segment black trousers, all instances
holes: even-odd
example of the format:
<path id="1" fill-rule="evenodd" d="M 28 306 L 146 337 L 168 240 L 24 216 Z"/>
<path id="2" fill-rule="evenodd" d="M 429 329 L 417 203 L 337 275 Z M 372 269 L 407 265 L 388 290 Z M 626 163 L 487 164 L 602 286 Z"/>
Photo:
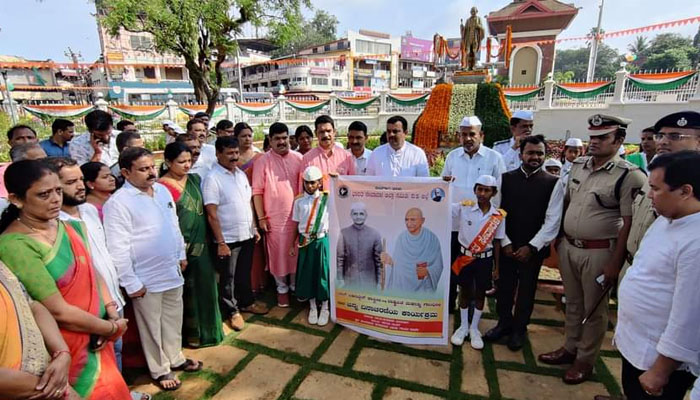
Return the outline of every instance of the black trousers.
<path id="1" fill-rule="evenodd" d="M 219 262 L 219 296 L 221 313 L 223 318 L 229 318 L 238 311 L 239 308 L 244 308 L 252 304 L 255 300 L 251 287 L 251 277 L 252 261 L 254 246 L 254 238 L 248 240 L 232 243 L 226 243 L 231 251 L 231 256 L 220 260 L 214 253 Z"/>
<path id="2" fill-rule="evenodd" d="M 455 274 L 451 271 L 451 266 L 460 254 L 461 246 L 458 240 L 458 232 L 451 232 L 451 252 L 450 269 L 449 302 L 449 307 L 448 309 L 450 313 L 454 312 L 456 307 L 457 289 L 457 278 Z"/>
<path id="3" fill-rule="evenodd" d="M 540 253 L 534 254 L 527 263 L 523 263 L 507 256 L 501 252 L 499 271 L 499 283 L 497 295 L 497 311 L 499 318 L 499 325 L 516 333 L 525 334 L 534 306 L 534 301 L 538 278 L 542 263 L 544 258 Z M 517 289 L 517 298 L 514 306 L 514 298 Z"/>
<path id="4" fill-rule="evenodd" d="M 646 393 L 639 382 L 639 378 L 645 371 L 637 369 L 632 365 L 623 357 L 622 360 L 622 379 L 623 391 L 626 397 L 630 400 L 683 400 L 687 392 L 692 386 L 696 377 L 689 372 L 677 370 L 670 375 L 668 383 L 664 388 L 661 396 L 651 396 Z"/>

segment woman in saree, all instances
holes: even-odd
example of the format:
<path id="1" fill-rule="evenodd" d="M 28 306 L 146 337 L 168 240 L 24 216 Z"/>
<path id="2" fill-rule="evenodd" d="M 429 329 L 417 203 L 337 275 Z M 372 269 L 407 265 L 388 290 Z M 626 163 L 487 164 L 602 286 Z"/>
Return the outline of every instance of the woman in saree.
<path id="1" fill-rule="evenodd" d="M 183 273 L 185 281 L 183 292 L 184 309 L 183 328 L 183 340 L 185 345 L 192 347 L 204 347 L 217 345 L 223 340 L 222 319 L 218 305 L 218 294 L 215 271 L 212 261 L 207 232 L 207 221 L 201 191 L 201 178 L 196 174 L 188 174 L 192 164 L 192 152 L 185 144 L 176 142 L 166 145 L 164 153 L 164 161 L 159 182 L 169 190 L 176 203 L 180 229 L 186 244 L 188 267 Z"/>
<path id="2" fill-rule="evenodd" d="M 250 184 L 252 185 L 253 164 L 258 158 L 264 154 L 262 151 L 253 145 L 253 130 L 246 122 L 239 122 L 234 127 L 234 136 L 238 138 L 240 154 L 238 164 L 239 168 L 246 173 Z M 253 264 L 251 270 L 251 287 L 254 293 L 261 293 L 265 288 L 267 281 L 267 273 L 265 270 L 266 263 L 264 242 L 261 240 L 256 243 L 253 252 Z"/>
<path id="3" fill-rule="evenodd" d="M 100 162 L 88 162 L 80 167 L 83 173 L 85 186 L 87 195 L 87 202 L 93 205 L 97 209 L 100 220 L 104 219 L 102 209 L 104 204 L 111 195 L 116 189 L 116 179 L 112 174 L 108 166 Z"/>
<path id="4" fill-rule="evenodd" d="M 0 259 L 25 287 L 30 297 L 45 306 L 57 322 L 62 336 L 68 347 L 71 357 L 68 382 L 81 398 L 88 399 L 126 400 L 131 399 L 129 391 L 117 367 L 112 343 L 126 331 L 127 320 L 120 318 L 105 284 L 92 267 L 84 226 L 79 222 L 58 221 L 58 217 L 62 202 L 61 184 L 57 175 L 46 163 L 40 160 L 26 160 L 14 163 L 5 172 L 5 182 L 11 203 L 0 219 Z"/>

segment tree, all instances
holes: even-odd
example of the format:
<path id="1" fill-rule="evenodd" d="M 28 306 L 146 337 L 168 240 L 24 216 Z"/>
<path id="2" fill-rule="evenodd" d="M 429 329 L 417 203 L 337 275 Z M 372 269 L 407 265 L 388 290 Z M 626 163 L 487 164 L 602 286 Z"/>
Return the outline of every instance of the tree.
<path id="1" fill-rule="evenodd" d="M 270 30 L 269 39 L 279 47 L 273 52 L 273 56 L 277 57 L 296 53 L 304 48 L 329 42 L 336 39 L 338 21 L 336 17 L 323 10 L 317 10 L 312 20 L 308 21 L 301 19 L 302 23 L 298 24 L 299 30 L 295 32 L 289 32 L 286 26 L 278 25 L 273 25 Z"/>
<path id="2" fill-rule="evenodd" d="M 639 66 L 645 63 L 647 57 L 646 53 L 649 47 L 649 42 L 647 38 L 643 36 L 637 36 L 634 42 L 627 47 L 630 53 L 634 54 L 636 58 L 632 63 L 636 66 Z"/>
<path id="3" fill-rule="evenodd" d="M 573 72 L 573 80 L 582 81 L 586 79 L 588 63 L 590 52 L 590 47 L 583 47 L 575 49 L 559 50 L 556 52 L 555 71 L 555 79 L 557 72 L 562 73 Z M 596 79 L 613 79 L 619 67 L 620 56 L 615 49 L 602 42 L 598 46 L 598 52 L 596 62 L 595 75 Z"/>
<path id="4" fill-rule="evenodd" d="M 692 39 L 675 33 L 664 33 L 656 36 L 651 42 L 648 48 L 645 52 L 646 60 L 642 66 L 645 70 L 656 70 L 689 69 L 693 67 L 700 51 L 693 43 Z"/>
<path id="5" fill-rule="evenodd" d="M 574 71 L 556 71 L 554 74 L 554 81 L 558 83 L 562 83 L 569 82 L 573 81 L 575 75 Z"/>
<path id="6" fill-rule="evenodd" d="M 105 0 L 95 0 L 100 21 L 113 35 L 118 34 L 121 27 L 130 32 L 144 32 L 152 34 L 155 51 L 178 55 L 184 59 L 194 88 L 195 97 L 198 101 L 207 103 L 207 112 L 212 113 L 224 82 L 221 65 L 237 48 L 236 35 L 240 34 L 244 24 L 251 23 L 257 26 L 274 24 L 293 32 L 300 21 L 293 16 L 300 15 L 302 7 L 311 7 L 310 0 Z"/>

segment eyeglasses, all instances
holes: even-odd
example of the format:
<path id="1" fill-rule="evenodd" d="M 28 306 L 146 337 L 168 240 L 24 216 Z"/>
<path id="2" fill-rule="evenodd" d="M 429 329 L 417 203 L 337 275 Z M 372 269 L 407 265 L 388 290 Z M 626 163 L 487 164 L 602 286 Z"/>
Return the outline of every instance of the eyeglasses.
<path id="1" fill-rule="evenodd" d="M 677 132 L 671 132 L 667 133 L 655 133 L 654 136 L 654 140 L 656 141 L 660 141 L 664 139 L 665 137 L 669 139 L 671 141 L 678 141 L 682 139 L 698 138 L 698 136 L 697 135 L 689 134 L 684 134 Z"/>

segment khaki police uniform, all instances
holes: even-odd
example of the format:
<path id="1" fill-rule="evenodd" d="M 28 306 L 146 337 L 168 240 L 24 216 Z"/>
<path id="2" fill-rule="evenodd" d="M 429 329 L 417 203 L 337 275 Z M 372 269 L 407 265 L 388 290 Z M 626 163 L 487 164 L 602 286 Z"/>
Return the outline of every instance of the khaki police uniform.
<path id="1" fill-rule="evenodd" d="M 625 263 L 618 279 L 618 287 L 629 267 L 632 265 L 633 259 L 646 232 L 658 216 L 653 209 L 651 200 L 648 196 L 650 189 L 648 180 L 637 195 L 632 205 L 632 220 L 631 227 L 626 246 L 627 251 L 627 255 Z"/>
<path id="2" fill-rule="evenodd" d="M 581 157 L 574 161 L 568 180 L 565 202 L 568 206 L 564 214 L 563 231 L 565 235 L 558 248 L 560 259 L 560 267 L 566 298 L 565 348 L 568 352 L 577 354 L 577 359 L 593 366 L 607 329 L 608 318 L 607 299 L 601 302 L 584 326 L 581 321 L 593 310 L 604 289 L 596 280 L 603 273 L 604 267 L 613 255 L 619 230 L 623 225 L 622 217 L 631 216 L 634 197 L 645 182 L 645 176 L 638 167 L 622 159 L 616 155 L 599 169 L 593 170 L 593 158 L 589 156 Z"/>

